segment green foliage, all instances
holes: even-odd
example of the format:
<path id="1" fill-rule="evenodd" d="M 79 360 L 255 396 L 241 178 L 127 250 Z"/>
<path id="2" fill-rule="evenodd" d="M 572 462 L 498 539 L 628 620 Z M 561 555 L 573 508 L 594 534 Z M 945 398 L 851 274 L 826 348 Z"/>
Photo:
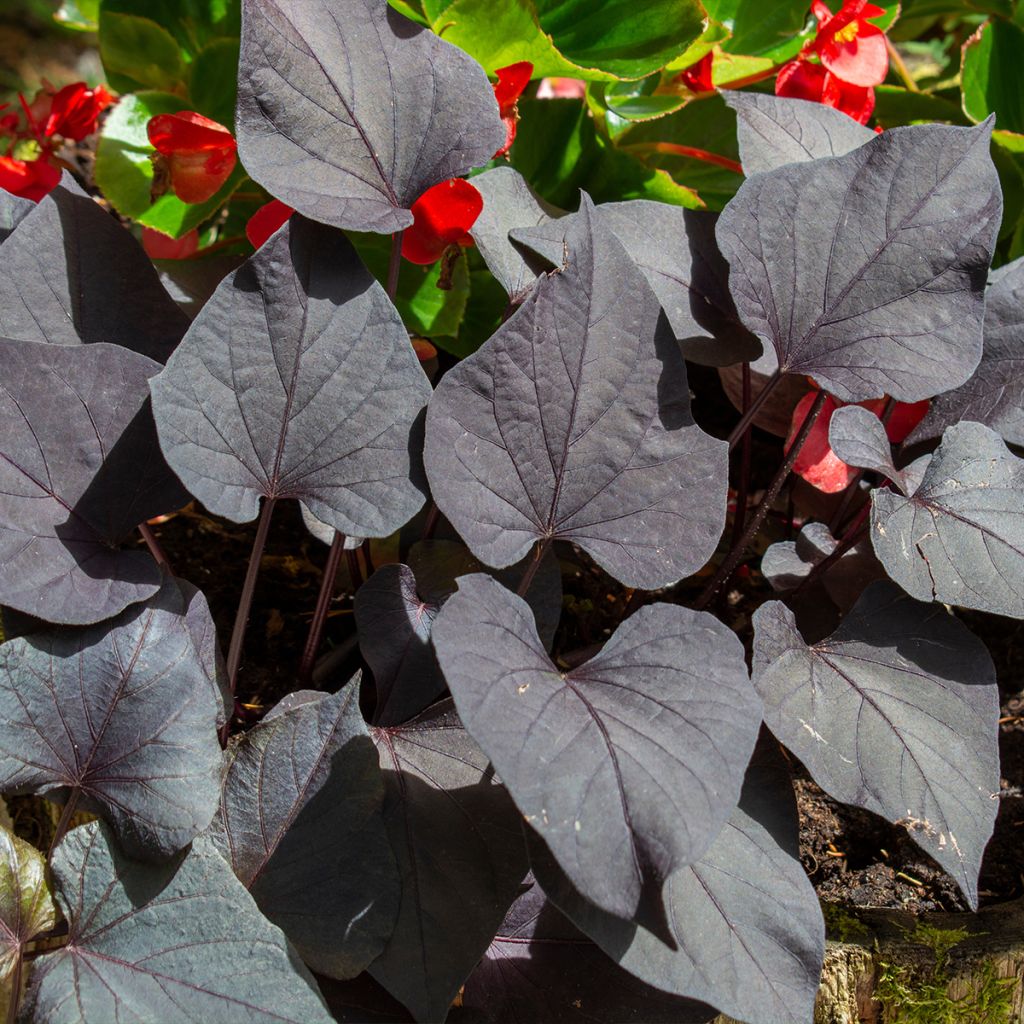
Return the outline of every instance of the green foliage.
<path id="1" fill-rule="evenodd" d="M 1018 133 L 1024 131 L 1024 66 L 1021 59 L 1024 52 L 1024 28 L 1006 20 L 996 19 L 984 25 L 963 50 L 962 85 L 964 111 L 974 121 L 981 121 L 991 113 L 996 112 L 998 127 Z"/>
<path id="2" fill-rule="evenodd" d="M 184 68 L 177 42 L 165 29 L 148 18 L 127 14 L 111 13 L 104 10 L 100 23 L 100 52 L 110 83 L 123 92 L 138 88 L 171 90 L 180 89 L 184 80 Z"/>
<path id="3" fill-rule="evenodd" d="M 883 1004 L 886 1024 L 1009 1024 L 1015 980 L 997 977 L 991 961 L 984 963 L 977 974 L 972 989 L 959 998 L 951 999 L 947 991 L 955 976 L 949 965 L 951 951 L 972 934 L 964 929 L 941 929 L 919 921 L 908 936 L 911 941 L 929 948 L 934 958 L 934 966 L 929 970 L 917 972 L 909 968 L 883 961 L 875 996 Z"/>
<path id="4" fill-rule="evenodd" d="M 98 26 L 99 0 L 64 0 L 54 15 L 54 19 L 64 27 L 78 31 L 96 31 Z"/>

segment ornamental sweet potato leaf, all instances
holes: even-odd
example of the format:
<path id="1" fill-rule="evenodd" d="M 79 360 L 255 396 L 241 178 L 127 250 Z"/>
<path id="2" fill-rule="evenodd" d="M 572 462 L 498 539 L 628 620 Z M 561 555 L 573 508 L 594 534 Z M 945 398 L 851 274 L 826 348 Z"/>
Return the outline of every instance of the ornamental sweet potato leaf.
<path id="1" fill-rule="evenodd" d="M 331 1018 L 311 976 L 278 928 L 266 920 L 211 842 L 203 836 L 168 864 L 154 865 L 131 860 L 119 850 L 110 832 L 97 822 L 73 830 L 55 851 L 52 865 L 59 903 L 70 925 L 67 945 L 34 961 L 31 983 L 22 1009 L 25 1019 L 71 1024 L 87 1021 L 159 1020 L 163 1024 L 190 1024 L 196 1020 L 221 1024 L 330 1024 Z"/>
<path id="2" fill-rule="evenodd" d="M 27 842 L 0 825 L 0 983 L 9 978 L 24 950 L 25 944 L 41 933 L 53 928 L 56 922 L 56 912 L 47 882 L 46 861 L 42 854 Z"/>
<path id="3" fill-rule="evenodd" d="M 522 559 L 536 540 L 571 539 L 625 585 L 652 589 L 672 583 L 699 568 L 712 554 L 724 524 L 727 446 L 701 431 L 690 414 L 685 366 L 652 290 L 610 230 L 602 225 L 587 198 L 567 239 L 572 256 L 566 267 L 541 279 L 515 314 L 475 353 L 444 376 L 428 408 L 425 461 L 434 499 L 479 560 L 500 569 Z"/>
<path id="4" fill-rule="evenodd" d="M 909 490 L 905 485 L 901 473 L 896 467 L 893 459 L 891 445 L 885 426 L 877 415 L 861 406 L 851 405 L 836 409 L 829 422 L 828 443 L 838 458 L 850 466 L 874 471 L 895 484 L 905 493 Z"/>
<path id="5" fill-rule="evenodd" d="M 140 522 L 183 506 L 189 498 L 160 455 L 149 404 L 148 379 L 161 369 L 153 360 L 118 346 L 103 343 L 67 346 L 0 339 L 0 603 L 50 621 L 79 624 L 100 621 L 157 592 L 161 573 L 149 552 L 116 547 Z"/>
<path id="6" fill-rule="evenodd" d="M 408 564 L 383 565 L 355 594 L 354 611 L 361 652 L 373 672 L 376 691 L 376 705 L 372 721 L 379 726 L 397 725 L 414 718 L 444 693 L 446 686 L 430 639 L 433 622 L 444 602 L 457 590 L 456 578 L 465 574 L 484 571 L 484 567 L 459 543 L 443 540 L 429 540 L 416 543 L 409 551 Z M 550 551 L 539 566 L 527 596 L 538 622 L 538 628 L 546 647 L 550 648 L 561 610 L 561 579 L 557 559 Z M 516 588 L 529 564 L 529 558 L 495 575 L 507 585 Z"/>
<path id="7" fill-rule="evenodd" d="M 0 337 L 63 345 L 100 342 L 116 343 L 163 363 L 186 331 L 188 319 L 166 293 L 152 264 L 132 235 L 82 191 L 66 173 L 61 184 L 28 213 L 5 241 L 0 266 Z"/>
<path id="8" fill-rule="evenodd" d="M 985 646 L 946 610 L 915 602 L 887 580 L 871 584 L 832 636 L 807 646 L 797 629 L 791 612 L 780 602 L 768 602 L 755 613 L 754 683 L 765 702 L 765 723 L 804 764 L 816 782 L 835 799 L 866 808 L 907 829 L 911 837 L 953 876 L 972 907 L 977 905 L 977 880 L 983 851 L 993 829 L 999 788 L 998 719 L 999 703 L 994 666 Z"/>
<path id="9" fill-rule="evenodd" d="M 396 927 L 383 953 L 368 970 L 421 1021 L 442 1021 L 465 979 L 488 947 L 517 894 L 528 867 L 519 816 L 486 757 L 462 727 L 448 701 L 403 727 L 371 728 L 385 778 L 385 818 L 402 880 L 402 896 Z"/>
<path id="10" fill-rule="evenodd" d="M 500 1024 L 539 1020 L 549 1024 L 609 1024 L 637 1020 L 650 1024 L 710 1024 L 718 1015 L 708 1006 L 658 990 L 621 968 L 571 922 L 548 899 L 535 881 L 514 903 L 483 958 L 465 983 L 460 1004 L 467 1011 L 480 1013 L 480 1019 Z M 453 1013 L 451 1021 L 461 1020 Z"/>
<path id="11" fill-rule="evenodd" d="M 209 825 L 217 806 L 220 777 L 220 750 L 216 732 L 225 715 L 222 673 L 213 623 L 204 597 L 189 584 L 167 577 L 159 591 L 146 603 L 130 608 L 115 619 L 91 627 L 53 629 L 12 640 L 0 649 L 0 790 L 51 794 L 97 813 L 112 825 L 122 849 L 131 856 L 147 859 L 170 857 Z"/>
<path id="12" fill-rule="evenodd" d="M 717 221 L 717 239 L 730 267 L 729 284 L 743 323 L 775 349 L 782 372 L 808 375 L 842 401 L 857 402 L 887 394 L 902 402 L 916 402 L 962 384 L 974 371 L 981 357 L 984 288 L 1002 209 L 998 178 L 989 154 L 991 121 L 972 129 L 926 125 L 890 129 L 846 155 L 790 165 L 747 179 Z"/>
<path id="13" fill-rule="evenodd" d="M 543 649 L 527 604 L 492 579 L 480 574 L 460 578 L 458 593 L 447 602 L 434 624 L 434 641 L 440 663 L 463 721 L 494 766 L 525 818 L 540 835 L 576 887 L 590 902 L 623 919 L 641 921 L 663 933 L 662 887 L 672 873 L 702 857 L 735 806 L 759 725 L 759 702 L 750 685 L 739 640 L 711 615 L 668 604 L 646 605 L 620 625 L 599 654 L 568 673 L 558 670 Z"/>
<path id="14" fill-rule="evenodd" d="M 31 201 L 12 194 L 0 188 L 0 244 L 4 241 L 27 215 L 34 210 L 36 204 Z"/>
<path id="15" fill-rule="evenodd" d="M 664 991 L 708 1001 L 724 1013 L 761 1024 L 803 1024 L 810 1019 L 820 979 L 825 943 L 824 924 L 817 896 L 799 860 L 797 808 L 788 768 L 770 738 L 759 745 L 747 770 L 739 804 L 702 859 L 670 876 L 666 889 L 666 906 L 679 947 L 675 952 L 645 930 L 600 911 L 581 897 L 536 839 L 531 842 L 531 857 L 537 878 L 556 905 L 622 967 L 641 980 Z"/>
<path id="16" fill-rule="evenodd" d="M 821 103 L 750 92 L 728 91 L 723 93 L 724 100 L 737 113 L 737 132 L 741 163 L 747 176 L 773 170 L 787 164 L 843 155 L 875 138 L 875 133 L 844 113 Z"/>
<path id="17" fill-rule="evenodd" d="M 239 155 L 248 173 L 274 196 L 310 218 L 352 230 L 392 233 L 410 226 L 413 219 L 409 208 L 429 187 L 486 163 L 505 142 L 505 130 L 491 86 L 482 68 L 471 57 L 395 11 L 382 0 L 244 0 L 237 119 Z"/>
<path id="18" fill-rule="evenodd" d="M 294 216 L 241 267 L 220 284 L 164 370 L 151 384 L 160 443 L 171 466 L 209 510 L 240 523 L 256 518 L 260 498 L 297 498 L 316 518 L 350 536 L 386 536 L 404 524 L 424 502 L 413 432 L 431 390 L 399 317 L 380 285 L 372 279 L 341 232 Z"/>
<path id="19" fill-rule="evenodd" d="M 359 677 L 335 694 L 297 693 L 289 695 L 229 752 L 219 811 L 209 833 L 265 916 L 282 929 L 308 966 L 322 974 L 342 978 L 357 976 L 381 951 L 392 930 L 398 908 L 399 878 L 382 817 L 384 788 L 377 756 L 359 710 Z"/>
<path id="20" fill-rule="evenodd" d="M 982 359 L 973 376 L 958 388 L 941 394 L 933 401 L 925 418 L 908 439 L 908 443 L 938 437 L 948 427 L 967 419 L 981 423 L 997 431 L 1009 444 L 1024 445 L 1024 257 L 991 273 L 986 297 Z"/>
<path id="21" fill-rule="evenodd" d="M 887 490 L 872 491 L 871 536 L 875 551 L 891 578 L 917 600 L 941 602 L 1024 619 L 1024 462 L 1011 453 L 999 435 L 979 423 L 965 422 L 947 429 L 918 486 L 908 498 Z"/>
<path id="22" fill-rule="evenodd" d="M 716 214 L 645 200 L 632 201 L 597 205 L 597 221 L 612 231 L 654 291 L 686 358 L 701 365 L 724 366 L 758 358 L 762 345 L 740 322 L 728 286 L 728 268 L 715 240 Z M 565 258 L 568 234 L 580 214 L 510 232 L 513 240 L 545 257 L 556 268 Z"/>

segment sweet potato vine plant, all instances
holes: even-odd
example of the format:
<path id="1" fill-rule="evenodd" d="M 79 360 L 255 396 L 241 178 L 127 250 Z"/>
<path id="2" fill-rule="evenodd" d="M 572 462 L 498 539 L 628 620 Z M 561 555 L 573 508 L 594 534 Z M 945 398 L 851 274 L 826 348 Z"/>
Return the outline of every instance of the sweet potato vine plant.
<path id="1" fill-rule="evenodd" d="M 830 796 L 899 823 L 977 905 L 979 865 L 997 813 L 997 691 L 992 659 L 955 609 L 1024 618 L 1024 340 L 1017 225 L 1004 226 L 991 122 L 865 127 L 886 70 L 891 6 L 802 7 L 783 44 L 688 0 L 580 17 L 579 3 L 387 5 L 383 0 L 244 0 L 233 22 L 230 5 L 102 3 L 99 41 L 117 105 L 106 113 L 94 173 L 110 204 L 145 230 L 158 259 L 162 278 L 128 229 L 66 175 L 43 196 L 0 193 L 0 590 L 8 639 L 0 649 L 0 789 L 45 795 L 64 807 L 47 858 L 5 830 L 0 935 L 12 1020 L 49 1021 L 597 1020 L 706 1021 L 718 1010 L 754 1024 L 808 1023 L 825 948 L 821 909 L 799 861 L 788 750 Z M 294 651 L 295 688 L 257 722 L 245 718 L 245 630 L 272 515 L 292 500 L 329 547 L 305 651 Z M 217 637 L 204 594 L 176 574 L 149 523 L 195 500 L 213 515 L 258 525 L 231 636 Z M 746 564 L 793 468 L 842 497 L 831 518 L 767 549 L 760 568 L 778 592 L 753 614 L 752 658 L 716 613 L 729 580 Z M 599 648 L 551 653 L 562 605 L 559 557 L 591 563 L 634 593 L 633 608 Z M 339 568 L 368 539 L 398 535 L 402 562 L 380 566 L 354 594 L 363 673 L 311 684 Z M 783 457 L 757 503 L 749 486 L 751 424 L 789 380 L 806 388 Z M 686 363 L 741 368 L 745 398 L 729 440 L 712 437 L 692 417 Z M 682 134 L 691 105 L 737 124 L 734 154 Z M 554 118 L 581 144 L 555 175 L 535 132 Z M 530 78 L 585 79 L 586 100 L 523 97 Z M 450 325 L 468 314 L 468 280 L 495 308 L 473 307 L 489 338 L 475 345 Z M 733 84 L 775 80 L 776 92 L 716 90 L 741 65 Z M 663 157 L 701 167 L 694 184 Z M 728 531 L 730 450 L 737 487 Z M 77 810 L 99 819 L 71 829 Z"/>

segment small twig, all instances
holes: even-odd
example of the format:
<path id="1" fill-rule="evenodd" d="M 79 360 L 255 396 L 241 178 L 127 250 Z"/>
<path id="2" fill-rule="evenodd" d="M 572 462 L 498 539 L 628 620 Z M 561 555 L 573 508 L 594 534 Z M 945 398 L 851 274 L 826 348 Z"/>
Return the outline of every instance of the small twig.
<path id="1" fill-rule="evenodd" d="M 781 370 L 776 370 L 772 376 L 767 380 L 764 386 L 757 396 L 743 413 L 739 422 L 729 436 L 728 440 L 730 453 L 735 448 L 745 434 L 751 427 L 761 408 L 781 379 Z"/>
<path id="2" fill-rule="evenodd" d="M 386 290 L 389 298 L 394 302 L 397 295 L 401 262 L 402 241 L 404 230 L 391 235 L 392 242 L 387 275 Z"/>
<path id="3" fill-rule="evenodd" d="M 7 1024 L 16 1024 L 21 998 L 22 978 L 24 963 L 24 945 L 19 945 L 15 964 L 7 980 L 10 987 L 10 993 L 7 1010 L 6 1019 Z"/>
<path id="4" fill-rule="evenodd" d="M 373 575 L 375 570 L 372 558 L 370 538 L 365 538 L 361 546 L 361 549 L 366 569 L 367 578 Z"/>
<path id="5" fill-rule="evenodd" d="M 921 93 L 920 88 L 911 75 L 900 53 L 887 35 L 884 35 L 886 46 L 891 60 L 899 78 L 901 79 L 907 90 L 916 93 Z"/>
<path id="6" fill-rule="evenodd" d="M 51 861 L 54 852 L 67 831 L 78 804 L 81 793 L 80 789 L 74 788 L 70 791 L 59 818 L 47 852 L 47 863 Z"/>
<path id="7" fill-rule="evenodd" d="M 652 142 L 623 145 L 620 150 L 638 155 L 656 154 L 674 155 L 697 160 L 721 167 L 740 175 L 744 174 L 740 163 L 730 158 L 695 147 L 666 142 Z"/>
<path id="8" fill-rule="evenodd" d="M 356 550 L 349 548 L 344 553 L 352 585 L 353 593 L 361 587 L 364 581 Z"/>
<path id="9" fill-rule="evenodd" d="M 421 540 L 432 540 L 440 519 L 440 512 L 438 507 L 435 502 L 431 501 L 425 520 L 422 536 Z"/>
<path id="10" fill-rule="evenodd" d="M 546 553 L 551 542 L 550 537 L 543 540 L 539 541 L 535 547 L 533 557 L 524 574 L 517 589 L 517 596 L 525 598 L 543 558 Z"/>
<path id="11" fill-rule="evenodd" d="M 815 564 L 807 575 L 790 595 L 795 598 L 805 591 L 813 581 L 819 578 L 825 573 L 853 547 L 862 539 L 867 529 L 867 521 L 870 510 L 870 501 L 861 509 L 833 551 L 823 559 Z"/>
<path id="12" fill-rule="evenodd" d="M 170 563 L 157 539 L 147 523 L 141 523 L 138 527 L 139 532 L 158 565 L 173 575 L 173 571 L 171 567 Z"/>
<path id="13" fill-rule="evenodd" d="M 345 534 L 336 530 L 329 552 L 312 620 L 301 660 L 298 674 L 300 685 L 305 686 L 311 682 L 316 658 L 333 594 L 335 581 L 345 545 Z"/>
<path id="14" fill-rule="evenodd" d="M 752 430 L 749 425 L 742 435 L 739 486 L 737 492 L 732 536 L 731 541 L 734 546 L 742 534 L 745 524 L 749 494 L 752 448 Z M 744 415 L 750 406 L 752 397 L 752 376 L 749 362 L 743 362 L 742 367 L 742 411 Z"/>

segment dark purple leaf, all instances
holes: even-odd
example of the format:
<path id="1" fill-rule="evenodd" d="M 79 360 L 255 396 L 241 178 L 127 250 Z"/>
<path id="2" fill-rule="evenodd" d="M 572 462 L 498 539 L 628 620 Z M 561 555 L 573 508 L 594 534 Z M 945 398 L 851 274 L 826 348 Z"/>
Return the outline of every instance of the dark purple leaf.
<path id="1" fill-rule="evenodd" d="M 758 358 L 762 344 L 740 322 L 728 286 L 728 267 L 716 243 L 715 230 L 718 215 L 645 200 L 597 205 L 597 221 L 613 232 L 652 288 L 687 359 L 703 365 L 724 366 Z M 571 214 L 556 221 L 550 221 L 534 228 L 512 230 L 512 240 L 540 254 L 557 268 L 570 250 L 568 236 L 580 214 Z"/>
<path id="2" fill-rule="evenodd" d="M 985 283 L 1002 209 L 998 178 L 989 154 L 991 121 L 972 129 L 927 125 L 890 129 L 847 155 L 790 165 L 747 179 L 718 220 L 717 240 L 730 266 L 730 287 L 745 326 L 775 348 L 782 372 L 808 375 L 843 401 L 856 402 L 887 394 L 906 403 L 928 398 L 967 380 L 980 362 Z"/>
<path id="3" fill-rule="evenodd" d="M 840 460 L 856 468 L 872 470 L 891 481 L 905 493 L 908 489 L 893 460 L 891 444 L 885 426 L 877 415 L 862 406 L 853 405 L 836 408 L 829 423 L 828 433 L 829 445 Z"/>
<path id="4" fill-rule="evenodd" d="M 421 1021 L 442 1021 L 465 979 L 488 947 L 517 893 L 528 866 L 518 813 L 485 756 L 462 727 L 450 704 L 436 706 L 416 721 L 403 726 L 371 729 L 385 777 L 385 818 L 402 879 L 402 896 L 397 925 L 386 949 L 368 970 Z"/>
<path id="5" fill-rule="evenodd" d="M 409 565 L 395 564 L 382 566 L 356 593 L 354 611 L 361 652 L 373 672 L 377 696 L 373 723 L 382 726 L 398 725 L 415 717 L 446 691 L 446 683 L 438 665 L 430 637 L 433 622 L 442 604 L 457 590 L 456 578 L 467 573 L 486 571 L 462 544 L 443 540 L 429 540 L 416 543 L 409 552 Z M 561 610 L 561 580 L 557 558 L 549 551 L 531 584 L 528 596 L 546 647 L 550 648 Z M 515 588 L 529 565 L 530 558 L 496 574 L 507 586 Z"/>
<path id="6" fill-rule="evenodd" d="M 479 350 L 444 376 L 428 408 L 426 463 L 435 502 L 482 562 L 500 569 L 522 559 L 537 540 L 573 540 L 626 586 L 652 589 L 672 583 L 702 566 L 714 550 L 724 525 L 727 446 L 701 431 L 690 415 L 685 366 L 653 292 L 613 234 L 595 216 L 587 199 L 567 239 L 573 256 L 565 269 L 542 278 L 516 313 Z"/>
<path id="7" fill-rule="evenodd" d="M 407 228 L 413 221 L 409 208 L 429 187 L 488 162 L 504 142 L 505 132 L 492 89 L 482 68 L 465 53 L 402 16 L 382 0 L 244 0 L 237 117 L 239 154 L 247 172 L 273 195 L 310 218 L 352 230 L 391 233 Z"/>
<path id="8" fill-rule="evenodd" d="M 917 600 L 932 600 L 1024 619 L 1024 462 L 1011 453 L 999 435 L 981 424 L 965 422 L 947 429 L 923 476 L 920 486 L 908 498 L 883 488 L 872 492 L 871 536 L 874 549 L 891 578 Z"/>
<path id="9" fill-rule="evenodd" d="M 397 312 L 342 233 L 294 216 L 261 249 L 217 288 L 164 370 L 151 384 L 158 430 L 167 461 L 209 510 L 240 523 L 257 517 L 260 498 L 297 498 L 318 519 L 348 535 L 385 537 L 406 522 L 423 504 L 416 436 L 420 414 L 431 391 Z"/>
<path id="10" fill-rule="evenodd" d="M 825 943 L 824 924 L 818 899 L 799 858 L 797 809 L 788 769 L 778 752 L 761 743 L 747 771 L 739 805 L 700 861 L 673 874 L 666 888 L 666 905 L 679 948 L 675 952 L 647 931 L 602 912 L 580 897 L 537 840 L 530 844 L 536 875 L 555 903 L 626 971 L 664 991 L 707 1001 L 731 1016 L 761 1024 L 804 1024 L 811 1019 L 820 979 Z"/>
<path id="11" fill-rule="evenodd" d="M 986 299 L 984 326 L 984 349 L 981 362 L 973 376 L 959 388 L 940 395 L 933 401 L 926 417 L 908 439 L 908 443 L 939 437 L 945 428 L 964 420 L 979 422 L 992 428 L 1011 444 L 1024 445 L 1024 257 L 991 273 Z"/>
<path id="12" fill-rule="evenodd" d="M 158 363 L 116 345 L 65 346 L 0 339 L 0 603 L 49 621 L 80 624 L 100 621 L 157 592 L 161 571 L 145 550 L 121 551 L 116 546 L 143 521 L 184 505 L 189 498 L 160 456 L 149 403 L 148 379 L 160 370 Z"/>
<path id="13" fill-rule="evenodd" d="M 497 1024 L 520 1024 L 526 1022 L 562 1024 L 708 1024 L 718 1016 L 710 1007 L 666 993 L 641 981 L 615 963 L 561 914 L 535 883 L 515 901 L 482 960 L 466 982 L 460 1005 Z M 454 1012 L 451 1019 L 462 1021 Z"/>
<path id="14" fill-rule="evenodd" d="M 887 581 L 871 584 L 834 634 L 811 646 L 804 642 L 788 609 L 779 602 L 768 602 L 755 613 L 754 682 L 765 702 L 765 721 L 774 734 L 801 759 L 816 782 L 835 799 L 870 810 L 907 829 L 912 838 L 953 876 L 972 906 L 977 906 L 977 879 L 984 848 L 993 830 L 999 789 L 998 726 L 999 701 L 992 661 L 984 645 L 944 609 L 919 604 Z"/>
<path id="15" fill-rule="evenodd" d="M 758 93 L 725 90 L 722 95 L 727 105 L 736 111 L 740 159 L 746 176 L 774 170 L 784 165 L 843 155 L 876 138 L 876 133 L 842 112 L 817 102 Z"/>
<path id="16" fill-rule="evenodd" d="M 229 751 L 219 810 L 210 834 L 265 916 L 280 927 L 312 970 L 339 978 L 355 977 L 380 953 L 391 933 L 398 910 L 399 878 L 382 816 L 384 789 L 376 753 L 359 710 L 359 677 L 334 695 L 292 693 L 284 711 L 270 714 Z"/>
<path id="17" fill-rule="evenodd" d="M 101 342 L 116 343 L 163 363 L 186 331 L 188 319 L 163 288 L 152 262 L 126 228 L 88 196 L 65 174 L 62 183 L 29 212 L 4 244 L 0 270 L 0 337 L 63 345 Z"/>
<path id="18" fill-rule="evenodd" d="M 622 918 L 650 922 L 656 928 L 663 917 L 662 888 L 670 874 L 702 857 L 736 804 L 760 720 L 759 701 L 750 685 L 739 639 L 711 615 L 668 604 L 646 605 L 620 625 L 599 654 L 568 673 L 556 668 L 541 645 L 528 605 L 491 578 L 476 575 L 460 578 L 458 593 L 446 603 L 434 625 L 434 645 L 461 717 L 494 766 L 526 820 L 540 834 L 572 882 L 591 902 Z"/>
<path id="19" fill-rule="evenodd" d="M 204 597 L 190 585 L 167 576 L 159 592 L 143 605 L 130 608 L 112 621 L 77 629 L 64 627 L 23 637 L 0 646 L 0 788 L 6 792 L 51 794 L 60 799 L 77 798 L 81 808 L 94 810 L 112 825 L 124 850 L 133 856 L 149 859 L 167 857 L 184 847 L 211 822 L 218 802 L 221 757 L 216 731 L 225 718 L 223 679 L 214 626 Z"/>
<path id="20" fill-rule="evenodd" d="M 548 267 L 548 261 L 512 244 L 508 233 L 514 228 L 535 227 L 565 213 L 536 195 L 517 170 L 507 166 L 500 166 L 473 177 L 472 183 L 483 196 L 483 208 L 470 233 L 489 270 L 508 294 L 510 303 L 518 305 L 531 289 L 538 275 Z M 560 253 L 557 263 L 562 263 Z"/>
<path id="21" fill-rule="evenodd" d="M 190 319 L 194 318 L 212 295 L 220 281 L 243 262 L 241 254 L 230 252 L 219 252 L 209 256 L 202 256 L 198 258 L 155 260 L 154 264 L 159 274 L 161 282 L 171 297 Z"/>
<path id="22" fill-rule="evenodd" d="M 332 1019 L 307 969 L 295 955 L 281 931 L 265 919 L 207 837 L 198 837 L 187 852 L 161 866 L 126 859 L 105 827 L 94 823 L 73 830 L 56 850 L 52 863 L 59 903 L 69 923 L 68 944 L 35 960 L 22 1012 L 23 1019 L 61 1024 L 122 1021 L 159 1021 L 163 1024 L 187 1024 L 198 1021 L 228 1024 L 330 1024 Z"/>
<path id="23" fill-rule="evenodd" d="M 14 195 L 0 188 L 0 243 L 4 242 L 22 220 L 35 209 L 35 204 L 31 201 Z"/>

